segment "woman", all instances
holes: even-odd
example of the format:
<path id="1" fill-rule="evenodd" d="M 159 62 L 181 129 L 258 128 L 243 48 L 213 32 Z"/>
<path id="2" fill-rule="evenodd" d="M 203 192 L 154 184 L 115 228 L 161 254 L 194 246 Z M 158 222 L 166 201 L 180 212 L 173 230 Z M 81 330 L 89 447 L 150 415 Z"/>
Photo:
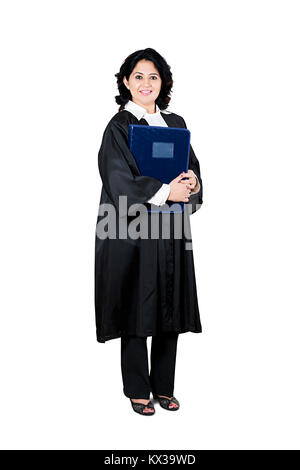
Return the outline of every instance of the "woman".
<path id="1" fill-rule="evenodd" d="M 155 178 L 141 175 L 128 145 L 128 124 L 186 128 L 184 118 L 167 110 L 173 81 L 170 68 L 163 57 L 151 48 L 135 52 L 127 57 L 116 76 L 119 93 L 115 98 L 120 107 L 118 112 L 110 120 L 104 132 L 98 156 L 99 170 L 103 185 L 102 189 L 97 223 L 95 253 L 95 304 L 97 341 L 102 342 L 121 337 L 121 368 L 124 394 L 129 398 L 134 411 L 144 415 L 153 415 L 155 411 L 150 395 L 150 390 L 162 407 L 169 410 L 179 410 L 179 402 L 173 395 L 178 334 L 190 331 L 199 334 L 202 330 L 199 313 L 192 248 L 184 232 L 180 238 L 174 236 L 175 216 L 172 212 L 165 221 L 162 213 L 158 213 L 159 238 L 151 237 L 147 231 L 147 237 L 130 237 L 126 231 L 138 221 L 149 228 L 153 222 L 148 211 L 138 214 L 132 210 L 133 204 L 143 207 L 162 206 L 166 201 L 185 202 L 192 214 L 201 207 L 203 191 L 199 163 L 190 145 L 188 173 L 183 172 L 167 185 Z M 151 371 L 148 375 L 147 336 L 152 336 L 151 351 Z M 184 212 L 178 215 L 184 223 L 189 223 L 189 213 Z M 106 231 L 102 228 L 114 220 L 115 226 L 113 230 Z M 169 223 L 170 238 L 163 237 L 163 229 Z M 125 205 L 120 204 L 121 197 L 126 199 Z M 126 236 L 120 234 L 125 227 Z"/>

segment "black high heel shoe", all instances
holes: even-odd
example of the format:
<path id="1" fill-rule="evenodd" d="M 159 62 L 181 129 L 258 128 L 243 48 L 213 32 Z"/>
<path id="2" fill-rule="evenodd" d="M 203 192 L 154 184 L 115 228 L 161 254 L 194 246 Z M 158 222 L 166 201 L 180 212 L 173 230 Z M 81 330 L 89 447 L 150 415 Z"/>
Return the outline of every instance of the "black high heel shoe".
<path id="1" fill-rule="evenodd" d="M 130 400 L 131 404 L 134 411 L 140 414 L 145 415 L 151 415 L 151 416 L 155 413 L 155 409 L 152 401 L 151 400 L 145 405 L 141 403 L 132 402 L 131 398 Z M 150 411 L 144 412 L 145 407 L 146 408 L 149 408 L 153 410 L 154 411 L 148 412 Z"/>
<path id="2" fill-rule="evenodd" d="M 164 397 L 160 397 L 156 394 L 153 393 L 153 397 L 154 399 L 159 401 L 160 406 L 165 409 L 172 411 L 175 411 L 179 409 L 180 408 L 180 404 L 178 400 L 173 396 L 169 399 Z M 174 403 L 178 406 L 176 407 L 170 407 L 171 403 Z"/>

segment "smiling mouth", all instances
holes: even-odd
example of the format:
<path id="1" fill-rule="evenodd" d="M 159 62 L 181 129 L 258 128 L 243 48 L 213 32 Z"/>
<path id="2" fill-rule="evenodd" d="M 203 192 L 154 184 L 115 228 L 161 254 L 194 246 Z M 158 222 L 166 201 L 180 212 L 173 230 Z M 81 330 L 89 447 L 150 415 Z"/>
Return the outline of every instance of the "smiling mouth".
<path id="1" fill-rule="evenodd" d="M 145 96 L 147 96 L 151 94 L 153 92 L 150 90 L 145 91 L 147 90 L 143 90 L 139 92 L 141 93 L 141 94 Z"/>

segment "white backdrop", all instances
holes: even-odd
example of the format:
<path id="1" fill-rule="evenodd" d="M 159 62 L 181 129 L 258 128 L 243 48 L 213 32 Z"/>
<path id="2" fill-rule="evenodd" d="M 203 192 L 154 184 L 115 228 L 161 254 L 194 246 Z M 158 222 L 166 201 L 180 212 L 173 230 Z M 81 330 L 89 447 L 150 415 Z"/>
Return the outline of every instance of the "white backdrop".
<path id="1" fill-rule="evenodd" d="M 299 352 L 300 313 L 299 304 L 299 127 L 300 121 L 299 2 L 284 0 L 153 2 L 49 1 L 1 1 L 0 20 L 1 65 L 1 308 L 1 399 L 0 442 L 4 449 L 299 449 Z M 191 141 L 201 167 L 204 191 L 202 209 L 192 216 L 192 236 L 203 334 L 186 333 L 179 336 L 174 394 L 181 403 L 181 410 L 171 414 L 157 406 L 157 414 L 147 420 L 134 413 L 122 390 L 119 339 L 97 344 L 94 320 L 94 241 L 101 186 L 97 158 L 104 128 L 118 109 L 114 99 L 117 91 L 114 75 L 131 52 L 151 46 L 167 59 L 175 81 L 169 110 L 183 116 L 191 133 Z"/>

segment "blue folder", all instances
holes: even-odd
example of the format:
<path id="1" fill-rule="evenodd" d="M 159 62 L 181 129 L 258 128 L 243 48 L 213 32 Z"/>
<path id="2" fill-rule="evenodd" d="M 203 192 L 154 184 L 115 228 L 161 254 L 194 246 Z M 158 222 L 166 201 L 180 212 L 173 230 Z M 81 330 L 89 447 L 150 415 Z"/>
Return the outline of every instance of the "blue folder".
<path id="1" fill-rule="evenodd" d="M 128 141 L 130 150 L 135 159 L 141 175 L 153 177 L 167 184 L 168 184 L 183 171 L 187 173 L 188 169 L 190 146 L 190 130 L 183 128 L 166 127 L 160 126 L 140 125 L 130 124 L 128 132 Z M 154 204 L 146 203 L 148 212 L 184 212 L 184 202 L 165 201 L 169 207 L 163 206 L 155 206 Z"/>

